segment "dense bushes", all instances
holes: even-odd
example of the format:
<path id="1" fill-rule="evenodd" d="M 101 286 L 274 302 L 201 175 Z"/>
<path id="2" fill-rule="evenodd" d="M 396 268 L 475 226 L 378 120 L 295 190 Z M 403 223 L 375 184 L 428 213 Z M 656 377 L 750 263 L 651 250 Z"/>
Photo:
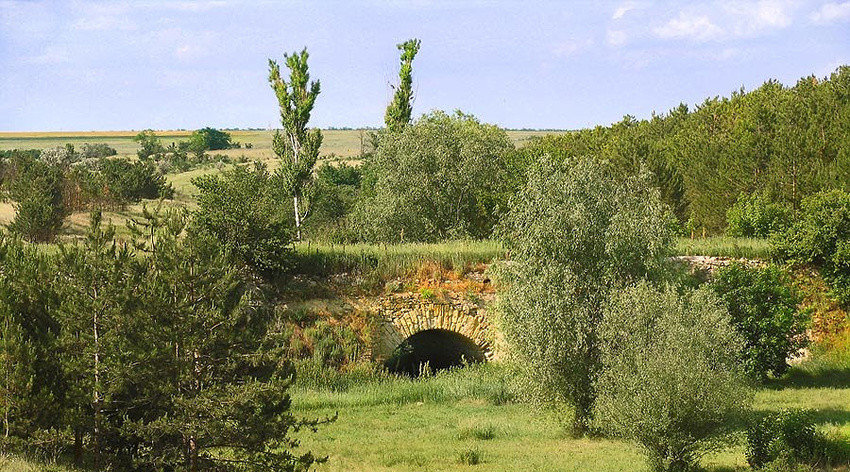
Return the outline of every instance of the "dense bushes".
<path id="1" fill-rule="evenodd" d="M 510 186 L 507 180 L 508 161 L 513 154 L 513 145 L 504 131 L 494 126 L 482 124 L 471 116 L 459 114 L 450 116 L 440 112 L 434 112 L 405 127 L 402 132 L 382 134 L 376 154 L 367 162 L 362 199 L 358 200 L 352 219 L 361 239 L 368 241 L 434 241 L 465 238 L 479 239 L 489 237 L 495 224 L 506 209 Z"/>
<path id="2" fill-rule="evenodd" d="M 762 468 L 776 463 L 817 465 L 822 466 L 843 463 L 850 460 L 850 445 L 838 438 L 832 438 L 817 429 L 811 412 L 800 410 L 782 410 L 775 413 L 770 413 L 752 423 L 747 430 L 747 445 L 746 454 L 748 463 L 755 468 Z"/>
<path id="3" fill-rule="evenodd" d="M 776 253 L 778 257 L 797 263 L 812 264 L 818 267 L 836 295 L 845 306 L 850 306 L 850 192 L 839 190 L 821 191 L 805 199 L 799 216 L 793 226 L 775 239 Z"/>
<path id="4" fill-rule="evenodd" d="M 527 186 L 511 201 L 511 209 L 499 231 L 513 262 L 504 266 L 501 274 L 505 287 L 498 299 L 498 308 L 506 336 L 514 351 L 529 369 L 535 386 L 541 388 L 547 399 L 566 402 L 575 406 L 575 431 L 581 433 L 588 428 L 595 396 L 594 381 L 599 371 L 598 331 L 607 297 L 615 290 L 645 278 L 663 279 L 672 240 L 671 223 L 672 217 L 645 175 L 623 178 L 609 162 L 589 158 L 561 163 L 542 162 L 529 169 Z"/>
<path id="5" fill-rule="evenodd" d="M 765 238 L 784 230 L 791 224 L 791 209 L 781 204 L 771 202 L 764 196 L 742 194 L 731 208 L 727 211 L 727 227 L 726 231 L 728 235 L 738 237 L 754 237 Z"/>
<path id="6" fill-rule="evenodd" d="M 117 155 L 117 150 L 104 143 L 96 143 L 94 144 L 84 143 L 80 152 L 80 156 L 84 159 L 93 159 L 113 156 Z"/>
<path id="7" fill-rule="evenodd" d="M 743 365 L 747 373 L 755 379 L 762 380 L 771 375 L 778 377 L 785 373 L 788 367 L 787 359 L 796 354 L 806 345 L 806 316 L 797 309 L 801 299 L 791 285 L 787 274 L 775 266 L 752 269 L 740 264 L 734 264 L 719 271 L 710 287 L 724 300 L 731 315 L 733 325 L 745 340 L 746 346 L 742 358 Z"/>
<path id="8" fill-rule="evenodd" d="M 277 277 L 287 274 L 292 266 L 292 242 L 294 227 L 292 219 L 280 190 L 280 186 L 262 165 L 256 163 L 253 169 L 238 166 L 219 175 L 206 175 L 193 179 L 193 184 L 200 190 L 197 198 L 199 207 L 196 220 L 199 229 L 212 235 L 224 246 L 260 273 L 269 277 Z"/>
<path id="9" fill-rule="evenodd" d="M 73 191 L 68 197 L 73 199 L 69 204 L 76 209 L 100 209 L 121 207 L 129 203 L 138 202 L 143 199 L 172 198 L 174 191 L 163 175 L 157 171 L 153 163 L 140 161 L 131 161 L 124 159 L 98 159 L 74 168 L 72 174 Z"/>
<path id="10" fill-rule="evenodd" d="M 644 283 L 615 295 L 608 307 L 600 331 L 602 369 L 597 382 L 598 397 L 596 408 L 599 422 L 604 430 L 637 442 L 647 454 L 652 471 L 684 471 L 693 469 L 701 455 L 711 448 L 713 439 L 726 430 L 747 404 L 748 392 L 738 361 L 743 342 L 730 323 L 730 318 L 721 301 L 707 287 L 679 295 L 672 286 L 659 291 Z"/>

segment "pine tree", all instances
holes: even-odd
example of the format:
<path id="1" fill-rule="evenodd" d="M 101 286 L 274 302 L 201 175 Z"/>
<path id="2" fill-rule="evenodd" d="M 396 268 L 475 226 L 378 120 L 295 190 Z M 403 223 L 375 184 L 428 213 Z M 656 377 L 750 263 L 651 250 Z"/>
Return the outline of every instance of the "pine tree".
<path id="1" fill-rule="evenodd" d="M 128 311 L 137 282 L 133 280 L 132 253 L 126 246 L 119 246 L 114 239 L 114 226 L 103 227 L 101 213 L 93 213 L 88 234 L 82 246 L 62 247 L 58 264 L 60 280 L 60 295 L 59 316 L 62 326 L 59 341 L 63 371 L 68 387 L 66 409 L 67 421 L 75 431 L 75 455 L 79 458 L 84 434 L 91 436 L 95 470 L 103 466 L 102 441 L 109 427 L 105 414 L 112 408 L 110 392 L 114 389 L 111 370 L 115 363 L 117 331 L 126 318 L 130 318 Z"/>
<path id="2" fill-rule="evenodd" d="M 286 435 L 294 428 L 315 427 L 317 423 L 297 420 L 290 412 L 290 401 L 287 389 L 294 376 L 292 367 L 264 345 L 271 314 L 256 298 L 256 291 L 244 275 L 244 271 L 214 238 L 187 229 L 188 214 L 173 211 L 152 214 L 138 225 L 145 230 L 136 235 L 136 246 L 149 252 L 144 260 L 145 279 L 139 290 L 144 299 L 143 308 L 127 328 L 134 336 L 122 336 L 120 352 L 127 354 L 121 365 L 129 366 L 123 373 L 126 383 L 124 390 L 135 393 L 125 406 L 123 436 L 140 440 L 136 462 L 139 468 L 182 468 L 189 471 L 208 470 L 259 470 L 280 471 L 305 470 L 317 460 L 309 453 L 297 456 L 290 452 L 298 443 Z"/>

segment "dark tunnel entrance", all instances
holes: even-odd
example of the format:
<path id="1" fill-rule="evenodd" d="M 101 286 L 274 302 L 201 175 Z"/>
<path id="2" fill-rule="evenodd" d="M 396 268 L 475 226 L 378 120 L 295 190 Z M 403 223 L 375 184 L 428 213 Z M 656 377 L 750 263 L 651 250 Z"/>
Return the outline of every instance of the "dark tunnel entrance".
<path id="1" fill-rule="evenodd" d="M 441 329 L 429 329 L 412 335 L 399 345 L 385 364 L 388 370 L 395 373 L 404 374 L 415 377 L 420 375 L 426 367 L 433 372 L 470 363 L 481 362 L 485 360 L 485 355 L 481 348 L 466 336 L 452 331 Z"/>

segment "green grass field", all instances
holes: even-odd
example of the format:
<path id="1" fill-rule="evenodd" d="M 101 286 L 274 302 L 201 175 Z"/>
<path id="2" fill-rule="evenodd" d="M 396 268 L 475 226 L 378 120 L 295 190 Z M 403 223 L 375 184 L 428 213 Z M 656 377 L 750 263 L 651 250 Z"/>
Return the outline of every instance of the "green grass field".
<path id="1" fill-rule="evenodd" d="M 320 427 L 317 433 L 301 431 L 296 436 L 303 441 L 301 448 L 329 458 L 328 463 L 315 467 L 318 472 L 347 471 L 446 471 L 450 470 L 489 471 L 647 471 L 638 447 L 630 443 L 608 438 L 572 438 L 556 415 L 516 400 L 512 371 L 504 365 L 491 364 L 470 367 L 421 379 L 376 377 L 331 390 L 310 385 L 296 385 L 292 391 L 294 413 L 303 418 L 321 418 L 339 415 L 335 422 Z M 787 377 L 773 382 L 757 390 L 753 407 L 756 415 L 787 408 L 813 408 L 819 429 L 850 436 L 850 370 L 825 369 L 814 363 L 794 367 Z M 702 464 L 707 471 L 747 471 L 742 435 L 736 434 L 726 448 L 703 457 Z M 44 466 L 14 458 L 0 459 L 0 472 L 41 471 Z M 476 466 L 461 462 L 473 452 L 480 461 Z M 848 471 L 846 467 L 832 470 Z"/>

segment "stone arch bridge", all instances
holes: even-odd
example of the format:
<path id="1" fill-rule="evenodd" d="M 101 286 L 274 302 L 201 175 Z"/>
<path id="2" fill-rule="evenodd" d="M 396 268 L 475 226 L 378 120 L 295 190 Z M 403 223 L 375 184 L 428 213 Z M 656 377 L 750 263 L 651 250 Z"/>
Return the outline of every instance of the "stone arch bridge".
<path id="1" fill-rule="evenodd" d="M 399 349 L 408 349 L 410 358 L 406 362 L 413 364 L 428 362 L 435 368 L 457 365 L 459 360 L 474 361 L 491 360 L 498 355 L 496 329 L 486 310 L 490 300 L 472 301 L 457 297 L 438 299 L 414 293 L 383 296 L 373 309 L 376 313 L 378 325 L 375 330 L 371 348 L 371 357 L 377 361 L 385 362 L 399 355 Z"/>

